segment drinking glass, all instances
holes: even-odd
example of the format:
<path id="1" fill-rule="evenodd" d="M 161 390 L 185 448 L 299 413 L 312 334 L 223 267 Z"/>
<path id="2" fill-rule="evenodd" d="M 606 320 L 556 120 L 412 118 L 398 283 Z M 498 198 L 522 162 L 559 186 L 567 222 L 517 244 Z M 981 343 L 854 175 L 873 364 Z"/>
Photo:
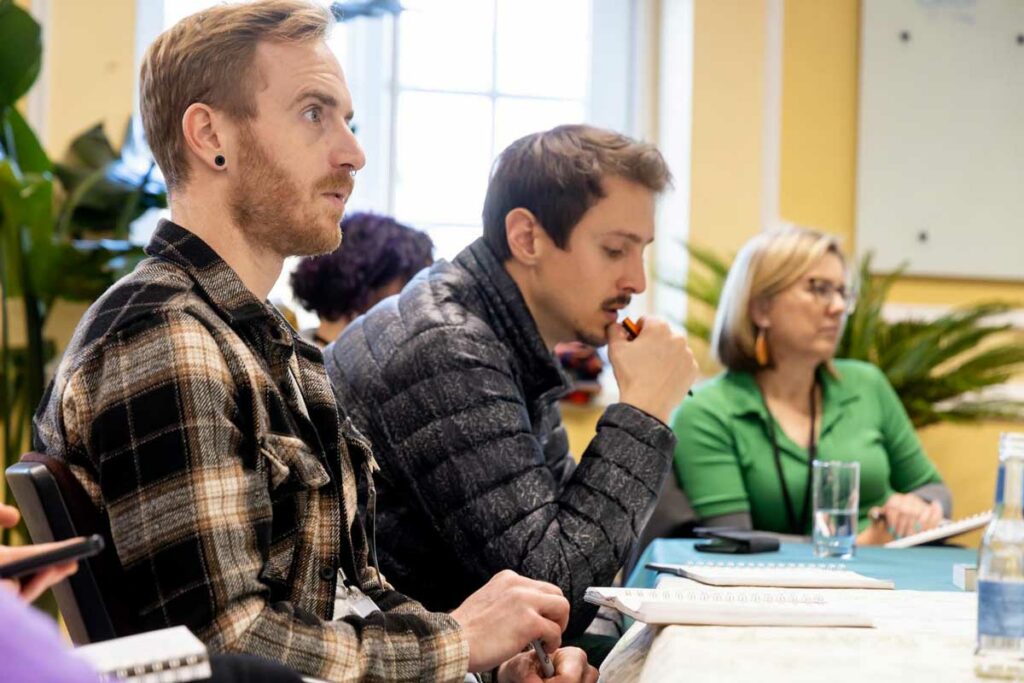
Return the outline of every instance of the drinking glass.
<path id="1" fill-rule="evenodd" d="M 812 474 L 813 516 L 812 544 L 815 556 L 842 559 L 848 559 L 853 557 L 858 524 L 859 498 L 859 474 L 860 466 L 859 462 L 814 461 Z"/>

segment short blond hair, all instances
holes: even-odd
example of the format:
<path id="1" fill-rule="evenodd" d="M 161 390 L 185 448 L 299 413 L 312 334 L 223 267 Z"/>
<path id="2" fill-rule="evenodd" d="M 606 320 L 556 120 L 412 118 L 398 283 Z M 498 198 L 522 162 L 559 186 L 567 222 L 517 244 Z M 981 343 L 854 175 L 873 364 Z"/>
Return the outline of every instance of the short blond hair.
<path id="1" fill-rule="evenodd" d="M 786 226 L 761 233 L 746 243 L 739 252 L 728 273 L 721 295 L 712 332 L 711 349 L 717 361 L 731 370 L 754 372 L 758 369 L 754 348 L 757 329 L 750 315 L 750 304 L 759 299 L 768 299 L 796 283 L 827 253 L 833 253 L 846 264 L 837 238 L 817 231 L 795 226 Z"/>
<path id="2" fill-rule="evenodd" d="M 235 120 L 244 121 L 256 117 L 255 84 L 259 76 L 254 64 L 255 52 L 260 41 L 288 43 L 327 39 L 334 22 L 330 9 L 309 0 L 258 0 L 254 2 L 218 5 L 188 16 L 160 35 L 146 51 L 140 73 L 140 108 L 147 141 L 171 191 L 187 182 L 189 174 L 188 156 L 182 128 L 182 117 L 191 104 L 201 102 L 226 113 Z"/>

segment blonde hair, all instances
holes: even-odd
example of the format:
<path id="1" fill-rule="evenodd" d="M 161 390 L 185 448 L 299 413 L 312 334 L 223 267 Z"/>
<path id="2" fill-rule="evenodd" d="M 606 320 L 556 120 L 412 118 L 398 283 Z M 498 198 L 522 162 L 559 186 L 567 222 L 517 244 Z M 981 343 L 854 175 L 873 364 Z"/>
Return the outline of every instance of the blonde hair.
<path id="1" fill-rule="evenodd" d="M 140 106 L 142 120 L 149 145 L 170 189 L 178 187 L 188 181 L 189 169 L 186 145 L 182 129 L 182 118 L 188 107 L 198 101 L 225 112 L 235 120 L 244 121 L 256 117 L 255 85 L 259 75 L 253 61 L 259 41 L 290 43 L 327 39 L 334 22 L 330 9 L 309 0 L 258 0 L 250 3 L 218 5 L 184 18 L 159 36 L 145 53 L 140 76 Z"/>
<path id="2" fill-rule="evenodd" d="M 750 303 L 760 299 L 768 299 L 798 282 L 818 260 L 828 253 L 833 253 L 846 263 L 836 238 L 816 231 L 794 226 L 786 226 L 759 234 L 742 247 L 730 269 L 723 287 L 712 332 L 711 349 L 717 361 L 731 370 L 756 371 L 759 367 L 755 357 L 756 327 L 750 316 Z"/>

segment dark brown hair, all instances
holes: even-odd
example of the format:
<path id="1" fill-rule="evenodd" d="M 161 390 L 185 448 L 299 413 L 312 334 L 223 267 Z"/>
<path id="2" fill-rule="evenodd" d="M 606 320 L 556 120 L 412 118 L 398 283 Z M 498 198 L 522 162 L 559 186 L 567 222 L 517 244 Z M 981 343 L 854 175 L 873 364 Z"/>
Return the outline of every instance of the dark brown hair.
<path id="1" fill-rule="evenodd" d="M 502 261 L 511 257 L 506 235 L 505 218 L 515 208 L 529 209 L 558 247 L 565 248 L 573 229 L 590 207 L 606 195 L 601 180 L 607 176 L 615 176 L 638 183 L 656 193 L 662 192 L 671 182 L 671 175 L 664 159 L 654 145 L 636 141 L 621 134 L 584 125 L 564 125 L 545 132 L 528 135 L 514 142 L 499 155 L 492 170 L 483 209 L 483 232 L 486 242 Z"/>

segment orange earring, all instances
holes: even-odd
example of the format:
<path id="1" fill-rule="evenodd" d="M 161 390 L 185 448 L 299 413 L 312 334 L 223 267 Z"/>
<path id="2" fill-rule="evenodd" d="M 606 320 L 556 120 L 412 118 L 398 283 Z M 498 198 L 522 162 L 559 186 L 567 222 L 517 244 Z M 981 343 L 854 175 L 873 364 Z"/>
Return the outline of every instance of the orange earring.
<path id="1" fill-rule="evenodd" d="M 759 367 L 766 367 L 770 361 L 769 349 L 764 328 L 758 328 L 756 336 L 754 348 L 755 354 L 755 359 Z"/>

